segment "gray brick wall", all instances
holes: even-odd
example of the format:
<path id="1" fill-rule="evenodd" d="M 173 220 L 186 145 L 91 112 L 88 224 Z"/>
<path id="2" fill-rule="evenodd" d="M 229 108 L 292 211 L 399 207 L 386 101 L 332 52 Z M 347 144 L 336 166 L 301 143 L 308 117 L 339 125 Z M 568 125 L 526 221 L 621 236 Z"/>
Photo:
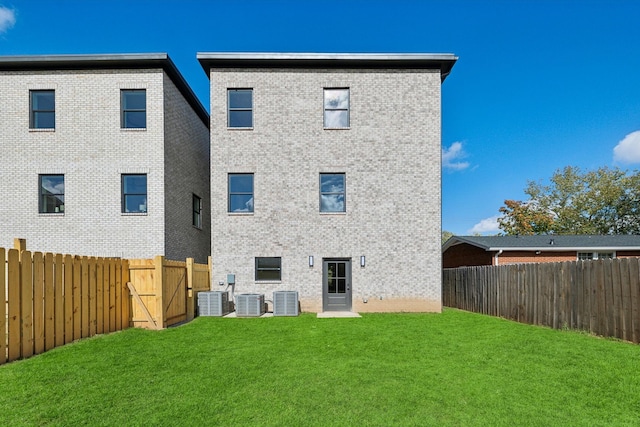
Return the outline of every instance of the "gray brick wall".
<path id="1" fill-rule="evenodd" d="M 164 72 L 160 69 L 146 70 L 111 70 L 0 72 L 0 175 L 6 189 L 0 203 L 3 213 L 0 217 L 0 247 L 12 247 L 14 237 L 27 238 L 27 249 L 73 254 L 144 258 L 165 254 L 165 157 Z M 148 177 L 148 215 L 122 215 L 121 210 L 121 177 L 122 173 L 146 173 Z M 55 89 L 56 127 L 54 131 L 35 131 L 29 129 L 29 89 Z M 38 173 L 65 174 L 65 213 L 60 215 L 38 214 Z M 147 90 L 147 128 L 143 130 L 124 130 L 120 128 L 120 90 L 126 88 Z M 171 104 L 180 104 L 172 93 Z M 176 111 L 185 108 L 178 105 Z"/>
<path id="2" fill-rule="evenodd" d="M 192 256 L 198 263 L 206 263 L 210 254 L 210 185 L 209 162 L 210 152 L 209 129 L 196 115 L 169 77 L 165 75 L 164 81 L 165 103 L 165 216 L 166 231 L 165 238 L 166 256 L 170 259 L 181 260 Z M 192 214 L 192 197 L 194 193 L 202 199 L 202 228 L 193 227 Z"/>
<path id="3" fill-rule="evenodd" d="M 212 69 L 211 74 L 211 191 L 213 284 L 225 280 L 227 273 L 236 273 L 236 293 L 258 292 L 270 295 L 273 290 L 298 290 L 303 310 L 318 311 L 322 310 L 322 258 L 350 258 L 352 262 L 353 309 L 359 311 L 441 311 L 441 260 L 440 73 L 432 70 L 270 70 Z M 254 130 L 229 130 L 226 126 L 226 89 L 233 88 L 254 88 Z M 350 87 L 350 130 L 323 130 L 323 91 L 325 87 Z M 251 215 L 227 214 L 227 173 L 254 172 L 255 212 Z M 319 212 L 319 175 L 322 171 L 346 173 L 346 214 L 323 214 Z M 273 283 L 254 282 L 254 257 L 282 256 L 282 281 Z M 366 268 L 359 267 L 360 255 L 366 256 Z M 315 256 L 315 267 L 308 267 L 309 255 Z"/>

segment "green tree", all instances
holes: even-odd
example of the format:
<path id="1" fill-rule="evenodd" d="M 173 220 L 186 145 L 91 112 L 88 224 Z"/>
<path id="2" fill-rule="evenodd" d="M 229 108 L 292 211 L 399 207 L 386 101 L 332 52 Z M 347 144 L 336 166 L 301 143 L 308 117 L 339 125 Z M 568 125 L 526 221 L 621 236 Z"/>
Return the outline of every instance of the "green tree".
<path id="1" fill-rule="evenodd" d="M 444 245 L 448 239 L 455 235 L 451 232 L 446 230 L 442 230 L 442 245 Z"/>
<path id="2" fill-rule="evenodd" d="M 505 200 L 505 205 L 498 210 L 504 215 L 498 219 L 499 227 L 503 230 L 505 234 L 514 235 L 518 234 L 521 235 L 544 234 L 549 233 L 552 229 L 553 223 L 553 219 L 552 215 L 533 203 L 525 203 L 521 201 L 509 200 Z"/>
<path id="3" fill-rule="evenodd" d="M 505 234 L 636 234 L 640 233 L 640 176 L 637 171 L 632 173 L 615 168 L 602 167 L 593 171 L 582 172 L 579 168 L 569 166 L 555 172 L 547 184 L 529 181 L 525 193 L 531 198 L 525 202 L 506 200 L 500 211 L 503 215 L 499 219 L 500 227 Z"/>

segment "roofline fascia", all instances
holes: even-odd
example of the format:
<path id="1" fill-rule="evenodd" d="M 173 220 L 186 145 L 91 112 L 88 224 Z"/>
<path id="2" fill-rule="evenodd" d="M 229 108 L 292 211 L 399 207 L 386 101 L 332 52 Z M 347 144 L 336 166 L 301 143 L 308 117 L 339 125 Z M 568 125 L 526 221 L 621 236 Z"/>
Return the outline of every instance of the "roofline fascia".
<path id="1" fill-rule="evenodd" d="M 439 69 L 441 73 L 441 83 L 447 77 L 458 58 L 453 54 L 448 53 L 432 54 L 406 53 L 275 53 L 261 52 L 257 53 L 241 52 L 197 52 L 197 58 L 208 77 L 211 68 L 306 68 L 310 69 L 319 68 L 352 69 Z"/>
<path id="2" fill-rule="evenodd" d="M 597 246 L 579 247 L 573 246 L 569 247 L 555 246 L 550 245 L 546 246 L 532 247 L 493 247 L 479 244 L 477 242 L 454 236 L 448 240 L 442 248 L 442 252 L 446 251 L 449 248 L 458 244 L 468 244 L 484 250 L 488 252 L 501 251 L 505 252 L 526 251 L 556 252 L 577 251 L 622 251 L 626 250 L 633 251 L 640 251 L 640 246 Z"/>
<path id="3" fill-rule="evenodd" d="M 123 69 L 131 69 L 160 68 L 168 75 L 205 125 L 209 129 L 209 114 L 191 88 L 167 53 L 137 53 L 135 54 L 73 54 L 51 55 L 28 55 L 0 56 L 0 71 L 35 71 L 60 70 Z"/>

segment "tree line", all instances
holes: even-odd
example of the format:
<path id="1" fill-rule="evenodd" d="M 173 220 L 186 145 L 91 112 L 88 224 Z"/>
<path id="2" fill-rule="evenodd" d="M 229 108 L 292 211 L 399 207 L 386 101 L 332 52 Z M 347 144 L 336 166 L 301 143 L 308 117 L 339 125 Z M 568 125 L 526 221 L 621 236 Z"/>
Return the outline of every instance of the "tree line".
<path id="1" fill-rule="evenodd" d="M 529 199 L 524 201 L 512 200 L 505 200 L 503 205 L 499 210 L 502 215 L 498 220 L 499 226 L 503 234 L 512 235 L 553 234 L 599 234 L 603 235 L 630 234 L 640 234 L 640 173 L 636 171 L 631 172 L 615 168 L 602 167 L 592 171 L 582 171 L 579 167 L 568 166 L 555 172 L 548 183 L 529 181 L 525 190 Z"/>

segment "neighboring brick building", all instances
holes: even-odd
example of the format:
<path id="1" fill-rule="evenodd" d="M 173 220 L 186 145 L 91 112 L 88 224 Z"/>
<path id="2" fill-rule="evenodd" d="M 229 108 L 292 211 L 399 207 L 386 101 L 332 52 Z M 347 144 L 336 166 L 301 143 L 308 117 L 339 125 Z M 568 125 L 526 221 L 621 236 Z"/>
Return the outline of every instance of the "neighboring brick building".
<path id="1" fill-rule="evenodd" d="M 135 54 L 129 55 L 0 56 L 0 176 L 5 188 L 0 204 L 0 247 L 11 247 L 15 237 L 27 238 L 27 247 L 32 250 L 91 255 L 133 257 L 139 258 L 163 255 L 171 259 L 193 258 L 205 263 L 210 252 L 209 116 L 167 54 Z"/>
<path id="2" fill-rule="evenodd" d="M 442 246 L 443 268 L 452 268 L 464 266 L 497 265 L 525 263 L 557 262 L 609 258 L 640 257 L 640 236 L 636 235 L 534 235 L 532 236 L 453 236 Z"/>
<path id="3" fill-rule="evenodd" d="M 198 58 L 211 81 L 212 282 L 225 284 L 228 274 L 235 274 L 235 293 L 262 293 L 269 299 L 274 290 L 298 290 L 303 311 L 441 311 L 441 85 L 457 59 L 454 55 L 406 54 L 277 54 L 199 53 Z"/>

